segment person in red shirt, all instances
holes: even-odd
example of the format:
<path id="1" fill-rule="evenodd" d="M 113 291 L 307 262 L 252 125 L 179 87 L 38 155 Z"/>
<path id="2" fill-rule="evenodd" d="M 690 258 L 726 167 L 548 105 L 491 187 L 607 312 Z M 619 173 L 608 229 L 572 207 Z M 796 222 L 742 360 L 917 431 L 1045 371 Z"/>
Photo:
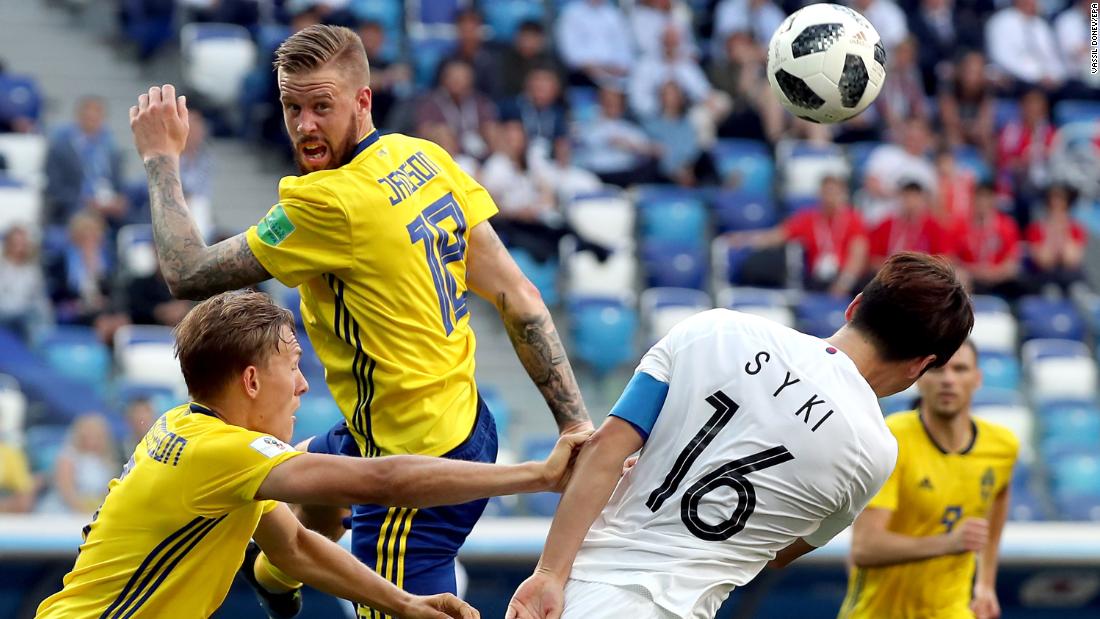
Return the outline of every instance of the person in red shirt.
<path id="1" fill-rule="evenodd" d="M 821 181 L 818 206 L 798 211 L 777 227 L 767 230 L 736 233 L 729 236 L 732 244 L 759 247 L 774 246 L 789 242 L 798 242 L 803 249 L 805 269 L 805 285 L 807 289 L 827 291 L 836 296 L 850 296 L 856 285 L 862 283 L 867 267 L 868 241 L 862 217 L 849 205 L 847 183 L 838 176 L 827 176 Z"/>
<path id="2" fill-rule="evenodd" d="M 1060 184 L 1053 184 L 1047 188 L 1045 196 L 1045 208 L 1041 216 L 1030 224 L 1026 231 L 1026 238 L 1029 260 L 1036 283 L 1040 286 L 1055 285 L 1067 293 L 1075 283 L 1083 281 L 1083 264 L 1087 242 L 1087 235 L 1081 224 L 1072 219 L 1070 211 L 1076 197 L 1073 188 Z"/>
<path id="3" fill-rule="evenodd" d="M 1014 215 L 1021 226 L 1026 226 L 1030 219 L 1030 204 L 1038 198 L 1039 188 L 1043 186 L 1049 173 L 1049 162 L 1055 131 L 1049 119 L 1047 96 L 1040 90 L 1035 89 L 1025 93 L 1020 102 L 1020 117 L 1006 124 L 998 136 L 997 149 L 997 189 L 1000 194 L 1014 197 Z"/>
<path id="4" fill-rule="evenodd" d="M 938 222 L 930 207 L 930 197 L 926 188 L 915 182 L 907 182 L 902 185 L 899 196 L 899 207 L 897 212 L 883 221 L 871 231 L 869 236 L 870 262 L 872 269 L 877 270 L 888 257 L 900 251 L 917 251 L 932 254 L 938 254 L 954 257 L 956 249 L 951 230 Z"/>
<path id="5" fill-rule="evenodd" d="M 962 269 L 970 278 L 973 292 L 980 294 L 993 294 L 1014 299 L 1026 292 L 1024 285 L 1019 280 L 1021 261 L 1020 232 L 1015 220 L 998 209 L 998 198 L 993 185 L 982 183 L 975 192 L 973 214 L 960 225 L 955 234 L 959 262 Z"/>

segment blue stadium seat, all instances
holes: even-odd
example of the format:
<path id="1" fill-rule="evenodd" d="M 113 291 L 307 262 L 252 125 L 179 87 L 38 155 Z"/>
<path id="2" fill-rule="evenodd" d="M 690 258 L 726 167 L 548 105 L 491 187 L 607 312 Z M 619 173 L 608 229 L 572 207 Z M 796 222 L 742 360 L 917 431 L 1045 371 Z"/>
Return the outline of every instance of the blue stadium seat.
<path id="1" fill-rule="evenodd" d="M 1010 305 L 1003 298 L 991 295 L 973 295 L 971 298 L 972 305 L 975 313 L 1007 313 L 1011 311 Z"/>
<path id="2" fill-rule="evenodd" d="M 741 191 L 757 195 L 770 195 L 773 190 L 774 176 L 774 165 L 771 150 L 766 143 L 753 140 L 735 139 L 719 139 L 711 152 L 721 177 L 726 180 L 725 184 Z"/>
<path id="3" fill-rule="evenodd" d="M 393 37 L 397 33 L 404 31 L 403 16 L 403 8 L 404 2 L 400 0 L 351 0 L 348 9 L 357 20 L 364 21 L 368 20 L 377 22 L 382 25 L 386 33 L 387 38 Z M 439 6 L 447 4 L 441 0 L 433 0 L 421 3 L 424 5 Z"/>
<path id="4" fill-rule="evenodd" d="M 697 246 L 656 240 L 643 241 L 640 254 L 645 267 L 646 277 L 646 287 L 665 287 L 692 288 L 702 290 L 706 288 L 707 262 L 706 252 Z"/>
<path id="5" fill-rule="evenodd" d="M 1021 329 L 1021 340 L 1025 341 L 1038 338 L 1049 339 L 1063 339 L 1085 341 L 1086 332 L 1085 321 L 1071 302 L 1059 299 L 1050 299 L 1043 297 L 1031 296 L 1020 299 L 1017 306 Z"/>
<path id="6" fill-rule="evenodd" d="M 334 400 L 328 395 L 315 394 L 311 392 L 300 398 L 300 406 L 295 415 L 295 421 L 292 444 L 296 444 L 304 439 L 323 434 L 344 417 Z"/>
<path id="7" fill-rule="evenodd" d="M 410 42 L 410 46 L 416 85 L 420 89 L 427 89 L 433 86 L 436 80 L 436 75 L 441 61 L 451 53 L 455 44 L 454 39 L 449 37 L 422 37 Z"/>
<path id="8" fill-rule="evenodd" d="M 991 168 L 979 150 L 971 146 L 965 145 L 956 147 L 954 151 L 957 165 L 961 168 L 971 171 L 979 182 L 992 180 L 993 172 Z"/>
<path id="9" fill-rule="evenodd" d="M 527 278 L 532 282 L 539 291 L 545 303 L 549 306 L 556 306 L 560 301 L 560 296 L 558 290 L 559 264 L 554 260 L 543 262 L 538 262 L 525 250 L 518 248 L 513 248 L 509 250 L 513 259 Z"/>
<path id="10" fill-rule="evenodd" d="M 1020 522 L 1033 522 L 1046 520 L 1046 510 L 1044 504 L 1031 490 L 1024 488 L 1018 489 L 1014 488 L 1010 493 L 1008 515 L 1009 520 Z"/>
<path id="11" fill-rule="evenodd" d="M 1060 126 L 1075 122 L 1093 122 L 1100 121 L 1100 102 L 1096 101 L 1076 100 L 1063 100 L 1054 105 L 1053 110 L 1053 115 L 1056 125 Z"/>
<path id="12" fill-rule="evenodd" d="M 151 385 L 121 380 L 114 383 L 113 400 L 117 410 L 123 411 L 130 402 L 140 399 L 148 400 L 152 406 L 156 416 L 182 403 L 173 390 L 160 385 Z"/>
<path id="13" fill-rule="evenodd" d="M 427 25 L 449 25 L 454 23 L 459 6 L 459 0 L 420 0 L 418 14 L 414 17 L 421 23 Z M 373 0 L 361 0 L 368 3 Z"/>
<path id="14" fill-rule="evenodd" d="M 704 199 L 700 192 L 672 186 L 648 185 L 638 189 L 637 207 L 641 239 L 646 240 L 655 240 L 673 242 L 684 245 L 692 245 L 703 248 L 708 240 L 706 232 L 708 215 Z"/>
<path id="15" fill-rule="evenodd" d="M 987 407 L 1024 407 L 1026 404 L 1024 396 L 1018 391 L 1006 389 L 989 388 L 983 387 L 974 393 L 972 400 L 972 407 L 976 409 Z"/>
<path id="16" fill-rule="evenodd" d="M 94 330 L 88 327 L 68 326 L 60 326 L 42 339 L 38 346 L 40 352 L 53 369 L 62 375 L 81 382 L 91 387 L 101 394 L 106 392 L 112 367 L 110 351 L 98 338 Z"/>
<path id="17" fill-rule="evenodd" d="M 544 18 L 545 12 L 543 3 L 539 0 L 489 0 L 481 3 L 484 14 L 486 24 L 492 29 L 493 39 L 499 42 L 507 42 L 512 40 L 519 25 L 525 21 L 532 20 L 540 21 Z"/>
<path id="18" fill-rule="evenodd" d="M 1096 480 L 1100 479 L 1100 458 L 1094 452 L 1094 448 L 1081 452 L 1066 454 L 1051 460 L 1049 466 L 1052 473 L 1051 477 L 1053 493 L 1056 499 L 1060 500 L 1064 498 L 1086 496 L 1100 499 L 1100 483 Z"/>
<path id="19" fill-rule="evenodd" d="M 713 207 L 715 211 L 716 225 L 719 233 L 770 228 L 778 223 L 778 212 L 774 202 L 768 193 L 752 193 L 745 191 L 724 191 L 718 193 L 714 198 Z"/>
<path id="20" fill-rule="evenodd" d="M 574 121 L 583 123 L 594 119 L 599 115 L 598 93 L 595 88 L 582 86 L 571 86 L 566 88 L 565 93 L 565 98 Z"/>
<path id="21" fill-rule="evenodd" d="M 257 47 L 259 58 L 268 58 L 272 56 L 278 47 L 284 41 L 290 36 L 291 32 L 289 26 L 281 24 L 262 24 L 257 29 L 254 37 Z M 269 67 L 264 67 L 265 71 L 271 72 Z"/>
<path id="22" fill-rule="evenodd" d="M 847 145 L 845 149 L 852 169 L 852 181 L 856 184 L 862 183 L 864 172 L 868 161 L 873 151 L 883 144 L 882 142 L 868 141 L 857 142 Z"/>
<path id="23" fill-rule="evenodd" d="M 560 500 L 560 495 L 552 492 L 543 492 L 524 495 L 523 501 L 529 516 L 552 517 Z M 534 461 L 543 460 L 548 457 L 557 441 L 557 436 L 539 436 L 526 439 L 520 459 L 527 461 Z"/>
<path id="24" fill-rule="evenodd" d="M 1084 451 L 1100 446 L 1100 406 L 1091 401 L 1066 400 L 1044 402 L 1039 409 L 1041 451 L 1049 458 L 1056 458 L 1059 454 Z"/>
<path id="25" fill-rule="evenodd" d="M 1100 496 L 1084 495 L 1071 495 L 1056 498 L 1057 510 L 1061 520 L 1077 521 L 1100 522 Z"/>
<path id="26" fill-rule="evenodd" d="M 0 77 L 0 118 L 11 119 L 22 117 L 36 122 L 41 118 L 42 96 L 38 86 L 34 79 L 28 76 L 8 74 Z"/>
<path id="27" fill-rule="evenodd" d="M 806 293 L 794 307 L 797 322 L 802 332 L 819 337 L 829 337 L 846 322 L 844 315 L 850 300 L 838 298 L 826 294 Z"/>
<path id="28" fill-rule="evenodd" d="M 638 327 L 637 313 L 620 300 L 596 297 L 578 297 L 569 300 L 569 311 L 572 327 L 575 353 L 578 359 L 590 365 L 600 375 L 636 359 L 634 343 Z"/>
<path id="29" fill-rule="evenodd" d="M 57 459 L 66 442 L 68 427 L 63 425 L 39 425 L 26 428 L 24 436 L 24 446 L 32 472 L 47 477 L 51 476 Z"/>
<path id="30" fill-rule="evenodd" d="M 979 364 L 983 377 L 983 387 L 988 388 L 1014 390 L 1020 390 L 1020 365 L 1016 355 L 1000 352 L 983 352 L 979 357 Z"/>
<path id="31" fill-rule="evenodd" d="M 913 410 L 915 407 L 916 399 L 913 395 L 905 393 L 899 393 L 880 399 L 880 406 L 884 415 L 889 415 L 893 413 Z"/>
<path id="32" fill-rule="evenodd" d="M 479 394 L 488 409 L 493 416 L 497 427 L 498 435 L 502 445 L 507 444 L 511 429 L 512 412 L 507 402 L 496 387 L 485 383 L 480 383 L 478 388 Z"/>

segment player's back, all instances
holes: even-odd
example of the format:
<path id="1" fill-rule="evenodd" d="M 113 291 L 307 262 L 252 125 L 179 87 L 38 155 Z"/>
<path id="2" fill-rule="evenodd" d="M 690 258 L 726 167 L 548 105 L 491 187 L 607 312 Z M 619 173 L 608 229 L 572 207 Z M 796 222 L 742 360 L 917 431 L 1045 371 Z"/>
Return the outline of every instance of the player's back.
<path id="1" fill-rule="evenodd" d="M 751 580 L 778 551 L 801 537 L 819 546 L 845 527 L 890 474 L 896 455 L 896 445 L 884 423 L 874 394 L 851 360 L 825 342 L 757 317 L 724 310 L 710 310 L 679 324 L 657 347 L 668 360 L 668 396 L 636 465 L 623 479 L 588 535 L 574 566 L 572 578 L 643 588 L 658 604 L 681 617 L 712 617 L 730 590 Z"/>
<path id="2" fill-rule="evenodd" d="M 136 449 L 120 478 L 111 481 L 109 493 L 93 520 L 84 530 L 84 538 L 73 570 L 64 577 L 64 589 L 43 602 L 37 611 L 39 619 L 130 618 L 197 618 L 210 616 L 225 597 L 247 545 L 263 512 L 277 503 L 252 501 L 255 491 L 273 466 L 298 453 L 272 437 L 227 424 L 199 405 L 176 407 L 159 418 Z"/>

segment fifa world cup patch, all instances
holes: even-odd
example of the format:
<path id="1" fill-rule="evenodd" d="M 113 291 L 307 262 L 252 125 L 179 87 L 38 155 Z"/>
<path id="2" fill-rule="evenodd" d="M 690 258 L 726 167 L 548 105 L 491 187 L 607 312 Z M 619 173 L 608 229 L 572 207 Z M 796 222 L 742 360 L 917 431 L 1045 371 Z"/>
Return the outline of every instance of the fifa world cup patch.
<path id="1" fill-rule="evenodd" d="M 272 208 L 268 214 L 261 220 L 257 226 L 257 234 L 260 240 L 269 245 L 277 246 L 295 231 L 295 227 L 287 215 L 282 205 L 278 204 Z"/>
<path id="2" fill-rule="evenodd" d="M 263 436 L 254 440 L 250 445 L 254 449 L 268 458 L 272 458 L 278 455 L 286 452 L 293 451 L 292 447 L 286 443 L 270 436 Z"/>

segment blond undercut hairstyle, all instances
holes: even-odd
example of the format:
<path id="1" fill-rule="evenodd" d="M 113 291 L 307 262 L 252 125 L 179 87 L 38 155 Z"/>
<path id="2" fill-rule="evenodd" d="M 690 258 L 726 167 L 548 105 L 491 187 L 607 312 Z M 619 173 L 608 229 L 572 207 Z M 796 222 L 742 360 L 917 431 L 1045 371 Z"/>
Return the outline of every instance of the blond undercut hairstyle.
<path id="1" fill-rule="evenodd" d="M 358 87 L 369 87 L 370 77 L 369 64 L 365 49 L 359 36 L 349 28 L 329 25 L 312 25 L 290 36 L 276 49 L 274 65 L 275 69 L 291 75 L 313 71 L 333 64 Z"/>

